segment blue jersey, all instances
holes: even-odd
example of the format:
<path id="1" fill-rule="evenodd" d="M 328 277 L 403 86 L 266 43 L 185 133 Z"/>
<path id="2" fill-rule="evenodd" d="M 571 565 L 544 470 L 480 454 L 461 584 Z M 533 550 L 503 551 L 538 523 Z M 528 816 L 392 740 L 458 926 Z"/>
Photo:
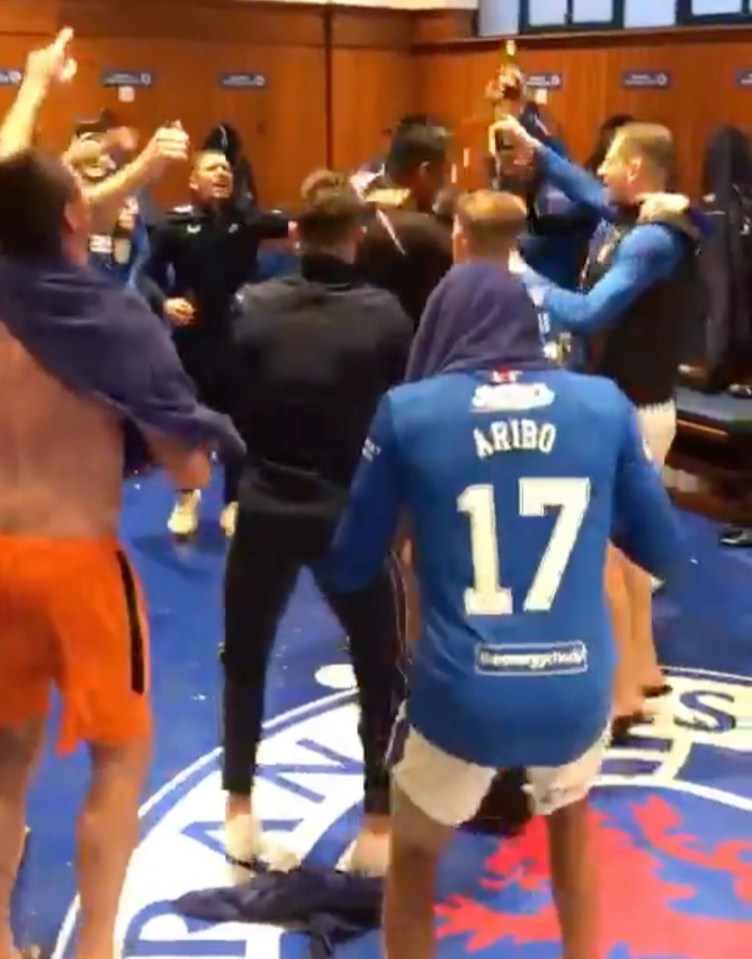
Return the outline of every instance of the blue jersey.
<path id="1" fill-rule="evenodd" d="M 557 766 L 574 759 L 592 745 L 609 722 L 615 660 L 610 614 L 603 590 L 606 546 L 612 537 L 635 561 L 657 575 L 667 577 L 681 552 L 673 511 L 656 469 L 648 459 L 631 404 L 612 382 L 556 368 L 520 373 L 451 373 L 393 389 L 381 402 L 332 551 L 340 587 L 352 590 L 371 580 L 391 543 L 403 513 L 409 522 L 420 592 L 422 625 L 410 679 L 409 719 L 429 741 L 447 752 L 483 766 Z"/>

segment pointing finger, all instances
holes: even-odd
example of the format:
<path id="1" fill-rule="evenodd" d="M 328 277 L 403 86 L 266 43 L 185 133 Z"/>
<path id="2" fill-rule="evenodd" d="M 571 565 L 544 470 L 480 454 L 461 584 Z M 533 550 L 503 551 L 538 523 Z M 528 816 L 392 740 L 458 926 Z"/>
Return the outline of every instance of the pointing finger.
<path id="1" fill-rule="evenodd" d="M 62 54 L 74 37 L 74 30 L 70 27 L 65 27 L 59 31 L 59 32 L 53 43 L 53 47 L 56 53 Z"/>

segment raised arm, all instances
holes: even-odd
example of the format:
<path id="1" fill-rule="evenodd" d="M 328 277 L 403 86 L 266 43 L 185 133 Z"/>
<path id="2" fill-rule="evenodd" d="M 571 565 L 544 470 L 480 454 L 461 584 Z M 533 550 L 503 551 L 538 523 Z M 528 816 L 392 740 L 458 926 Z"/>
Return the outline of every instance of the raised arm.
<path id="1" fill-rule="evenodd" d="M 39 111 L 52 85 L 69 82 L 75 75 L 78 66 L 68 51 L 74 34 L 72 29 L 64 28 L 49 46 L 33 52 L 28 56 L 23 80 L 15 101 L 0 127 L 0 160 L 29 149 L 33 145 Z M 188 160 L 189 138 L 179 124 L 171 124 L 159 129 L 142 153 L 131 163 L 100 184 L 84 186 L 84 193 L 90 205 L 92 214 L 92 232 L 108 232 L 113 229 L 123 205 L 129 197 L 159 176 L 170 162 Z"/>
<path id="2" fill-rule="evenodd" d="M 94 231 L 106 232 L 113 229 L 123 205 L 129 198 L 159 177 L 171 162 L 187 162 L 190 146 L 188 135 L 178 122 L 158 129 L 143 151 L 130 163 L 100 183 L 83 187 L 91 209 Z"/>
<path id="3" fill-rule="evenodd" d="M 51 44 L 29 54 L 20 88 L 14 102 L 0 126 L 0 160 L 27 150 L 33 145 L 39 111 L 51 87 L 56 84 L 68 82 L 76 73 L 76 64 L 69 54 L 69 49 L 73 36 L 73 29 L 63 28 Z"/>
<path id="4" fill-rule="evenodd" d="M 610 219 L 614 216 L 604 185 L 595 177 L 531 135 L 516 118 L 509 116 L 497 122 L 497 128 L 507 141 L 511 141 L 518 150 L 535 155 L 545 179 L 556 187 L 572 201 L 588 207 L 601 218 Z"/>
<path id="5" fill-rule="evenodd" d="M 550 147 L 533 141 L 535 151 L 543 177 L 572 201 L 587 207 L 603 219 L 611 219 L 614 212 L 603 184 L 595 177 L 558 153 Z"/>
<path id="6" fill-rule="evenodd" d="M 592 333 L 614 321 L 646 290 L 673 272 L 684 254 L 686 240 L 676 231 L 664 225 L 646 224 L 635 228 L 621 243 L 607 272 L 588 292 L 578 293 L 551 286 L 541 291 L 537 304 L 547 313 L 553 330 L 585 334 Z"/>

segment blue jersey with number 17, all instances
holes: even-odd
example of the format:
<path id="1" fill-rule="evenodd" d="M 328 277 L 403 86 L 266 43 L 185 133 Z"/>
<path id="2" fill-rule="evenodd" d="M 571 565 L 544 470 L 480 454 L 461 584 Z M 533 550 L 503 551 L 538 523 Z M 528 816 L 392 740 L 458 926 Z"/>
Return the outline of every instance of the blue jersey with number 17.
<path id="1" fill-rule="evenodd" d="M 521 373 L 449 373 L 389 391 L 379 407 L 332 551 L 339 587 L 352 590 L 371 580 L 389 548 L 403 515 L 408 521 L 421 599 L 421 630 L 410 675 L 409 719 L 425 738 L 448 753 L 484 766 L 562 765 L 590 748 L 607 726 L 616 653 L 604 591 L 604 564 L 608 541 L 613 538 L 636 562 L 663 578 L 669 576 L 681 552 L 674 515 L 657 471 L 648 458 L 631 404 L 612 382 L 555 368 Z"/>

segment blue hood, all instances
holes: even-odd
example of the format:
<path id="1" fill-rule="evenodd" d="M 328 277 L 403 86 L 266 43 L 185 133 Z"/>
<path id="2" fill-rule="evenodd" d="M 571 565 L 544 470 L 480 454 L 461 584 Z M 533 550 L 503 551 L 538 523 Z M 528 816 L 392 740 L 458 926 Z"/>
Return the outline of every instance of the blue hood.
<path id="1" fill-rule="evenodd" d="M 454 266 L 434 290 L 426 306 L 408 363 L 407 380 L 413 381 L 446 372 L 506 368 L 543 367 L 549 365 L 544 355 L 537 312 L 522 281 L 502 267 L 487 261 Z"/>

